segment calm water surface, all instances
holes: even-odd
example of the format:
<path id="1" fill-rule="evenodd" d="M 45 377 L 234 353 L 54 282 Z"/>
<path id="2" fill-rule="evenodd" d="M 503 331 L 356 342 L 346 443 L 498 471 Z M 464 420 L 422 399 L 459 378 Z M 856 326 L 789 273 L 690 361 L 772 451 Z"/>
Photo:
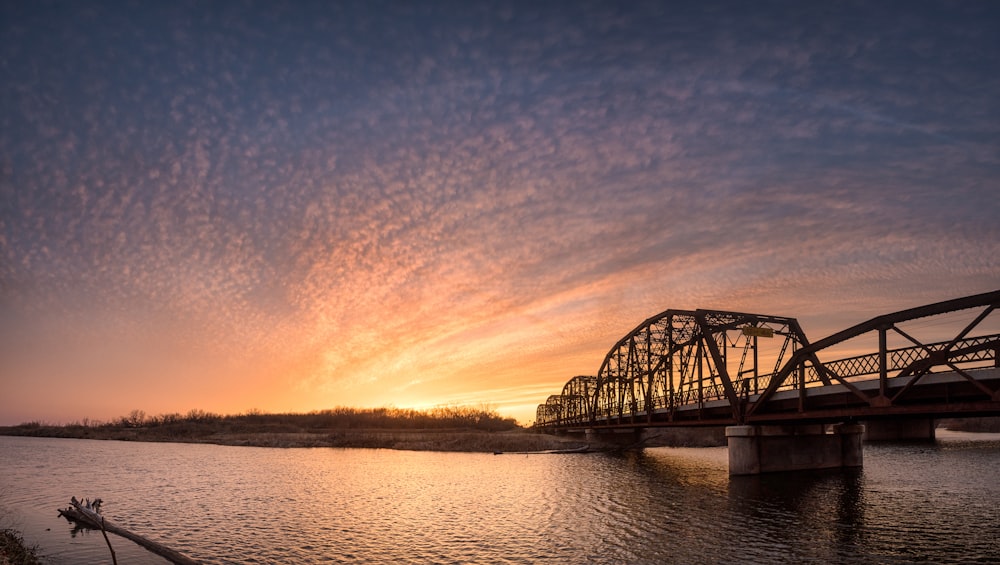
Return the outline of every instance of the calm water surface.
<path id="1" fill-rule="evenodd" d="M 104 498 L 107 518 L 207 563 L 700 563 L 1000 563 L 1000 434 L 964 434 L 940 430 L 936 444 L 866 445 L 864 470 L 798 473 L 745 478 L 728 478 L 726 448 L 658 448 L 634 455 L 493 455 L 354 449 L 278 449 L 200 445 L 0 437 L 0 526 L 15 525 L 55 563 L 107 563 L 111 560 L 100 532 L 78 531 L 55 513 L 71 496 Z M 110 536 L 121 563 L 166 563 L 127 540 Z"/>

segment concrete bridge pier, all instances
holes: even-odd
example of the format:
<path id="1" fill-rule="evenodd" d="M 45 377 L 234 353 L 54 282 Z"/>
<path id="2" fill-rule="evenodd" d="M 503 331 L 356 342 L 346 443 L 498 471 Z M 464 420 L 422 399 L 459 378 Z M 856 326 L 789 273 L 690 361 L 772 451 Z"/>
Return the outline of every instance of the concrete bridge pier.
<path id="1" fill-rule="evenodd" d="M 726 427 L 726 432 L 729 456 L 729 475 L 746 475 L 773 472 L 848 467 L 859 467 L 863 465 L 862 436 L 865 426 L 854 424 L 839 424 L 831 426 L 816 425 L 747 425 Z"/>

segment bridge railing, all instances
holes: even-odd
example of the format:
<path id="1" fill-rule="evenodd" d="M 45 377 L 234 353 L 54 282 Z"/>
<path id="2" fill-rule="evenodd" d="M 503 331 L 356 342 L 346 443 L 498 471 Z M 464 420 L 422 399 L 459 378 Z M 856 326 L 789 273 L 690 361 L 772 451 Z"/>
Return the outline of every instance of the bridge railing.
<path id="1" fill-rule="evenodd" d="M 991 334 L 961 340 L 957 342 L 945 341 L 918 346 L 886 350 L 887 369 L 890 378 L 903 370 L 925 363 L 934 363 L 933 353 L 949 352 L 948 362 L 962 368 L 969 369 L 1000 366 L 1000 334 Z M 850 381 L 867 380 L 881 373 L 880 353 L 871 353 L 822 363 L 821 367 L 809 364 L 805 366 L 805 387 L 828 385 L 821 377 L 825 374 L 831 374 Z M 799 383 L 793 380 L 787 380 L 776 388 L 776 391 L 791 390 L 799 387 Z M 757 382 L 760 387 L 766 389 L 769 385 L 773 375 L 762 375 Z M 952 370 L 946 364 L 944 370 Z"/>
<path id="2" fill-rule="evenodd" d="M 946 341 L 918 346 L 886 350 L 887 370 L 891 372 L 905 369 L 921 362 L 930 362 L 933 353 L 950 352 L 949 359 L 952 363 L 962 365 L 976 363 L 982 366 L 983 362 L 997 361 L 996 345 L 1000 339 L 1000 333 L 961 339 L 956 342 Z M 827 370 L 844 378 L 878 375 L 881 370 L 881 353 L 873 353 L 822 363 Z M 814 367 L 809 367 L 810 381 L 819 381 L 819 371 Z"/>

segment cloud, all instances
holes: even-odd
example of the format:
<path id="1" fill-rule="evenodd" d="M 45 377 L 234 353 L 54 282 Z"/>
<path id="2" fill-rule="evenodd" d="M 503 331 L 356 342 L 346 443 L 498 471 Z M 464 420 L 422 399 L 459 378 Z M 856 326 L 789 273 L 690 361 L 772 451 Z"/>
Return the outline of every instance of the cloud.
<path id="1" fill-rule="evenodd" d="M 717 307 L 832 320 L 848 305 L 863 314 L 990 289 L 998 273 L 996 106 L 989 94 L 998 52 L 988 33 L 991 14 L 965 14 L 965 6 L 933 26 L 941 7 L 933 3 L 895 24 L 895 7 L 837 6 L 820 15 L 811 7 L 765 11 L 710 4 L 675 7 L 598 5 L 520 8 L 389 5 L 383 13 L 354 7 L 286 7 L 277 15 L 234 10 L 227 4 L 191 9 L 78 7 L 15 10 L 7 26 L 0 141 L 0 330 L 29 346 L 8 365 L 30 369 L 33 359 L 77 335 L 82 342 L 72 355 L 32 372 L 50 389 L 72 376 L 74 359 L 133 392 L 124 411 L 143 403 L 165 378 L 178 384 L 163 405 L 194 407 L 224 389 L 259 407 L 269 397 L 277 410 L 391 402 L 395 390 L 418 402 L 510 395 L 513 404 L 545 383 L 594 372 L 607 348 L 645 317 L 667 308 Z"/>

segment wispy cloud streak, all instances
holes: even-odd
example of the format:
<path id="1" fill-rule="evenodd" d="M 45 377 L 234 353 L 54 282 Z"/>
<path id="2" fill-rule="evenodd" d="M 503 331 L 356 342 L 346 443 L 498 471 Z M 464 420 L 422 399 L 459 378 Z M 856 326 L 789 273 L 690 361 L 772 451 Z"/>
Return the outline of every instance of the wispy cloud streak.
<path id="1" fill-rule="evenodd" d="M 0 369 L 12 385 L 0 411 L 15 420 L 48 410 L 27 400 L 83 377 L 118 391 L 96 415 L 66 407 L 98 393 L 72 385 L 52 418 L 115 415 L 135 407 L 156 410 L 314 409 L 337 404 L 435 404 L 435 398 L 523 406 L 524 395 L 597 369 L 605 350 L 640 320 L 667 307 L 714 307 L 798 316 L 817 332 L 834 331 L 843 319 L 994 288 L 1000 277 L 998 106 L 1000 51 L 993 37 L 1000 16 L 990 3 L 813 7 L 791 3 L 751 10 L 740 3 L 701 3 L 690 6 L 387 4 L 381 8 L 296 4 L 265 13 L 227 2 L 205 6 L 95 4 L 10 7 L 3 23 L 0 107 Z"/>

